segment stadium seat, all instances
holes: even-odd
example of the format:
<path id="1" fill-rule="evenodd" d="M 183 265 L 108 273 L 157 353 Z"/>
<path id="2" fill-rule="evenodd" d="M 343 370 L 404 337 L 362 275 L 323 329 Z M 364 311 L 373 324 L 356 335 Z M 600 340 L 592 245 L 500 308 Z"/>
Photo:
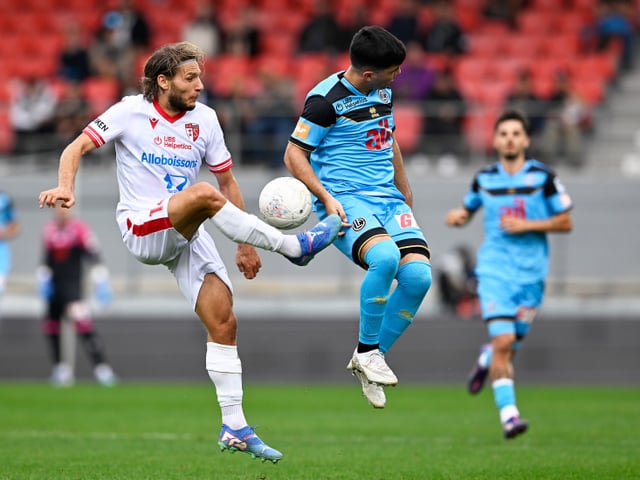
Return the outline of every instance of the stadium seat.
<path id="1" fill-rule="evenodd" d="M 15 143 L 15 134 L 11 126 L 8 109 L 0 109 L 0 153 L 3 154 L 12 153 Z"/>
<path id="2" fill-rule="evenodd" d="M 553 27 L 555 23 L 555 17 L 558 14 L 552 11 L 534 10 L 528 10 L 528 9 L 519 13 L 516 21 L 520 32 L 524 34 L 533 34 L 542 35 L 553 32 Z"/>
<path id="3" fill-rule="evenodd" d="M 249 57 L 244 55 L 226 54 L 222 54 L 208 60 L 205 65 L 205 82 L 211 89 L 215 95 L 224 97 L 229 95 L 238 88 L 240 83 L 246 89 L 248 80 L 255 81 L 255 76 L 252 72 L 254 65 L 253 60 Z"/>
<path id="4" fill-rule="evenodd" d="M 505 51 L 508 44 L 502 40 L 507 37 L 500 35 L 495 35 L 484 33 L 472 33 L 467 36 L 468 48 L 467 54 L 478 57 L 493 57 Z"/>
<path id="5" fill-rule="evenodd" d="M 279 54 L 275 53 L 263 53 L 256 58 L 254 62 L 255 70 L 260 71 L 269 71 L 281 77 L 293 77 L 293 67 L 290 55 Z"/>
<path id="6" fill-rule="evenodd" d="M 394 106 L 394 116 L 396 128 L 395 135 L 397 141 L 403 153 L 410 154 L 417 151 L 422 133 L 423 119 L 424 113 L 420 106 L 413 104 L 401 103 Z"/>
<path id="7" fill-rule="evenodd" d="M 500 110 L 490 107 L 485 106 L 481 108 L 475 108 L 470 111 L 465 118 L 464 127 L 464 134 L 469 148 L 474 152 L 483 153 L 487 153 L 492 150 L 493 138 L 493 126 L 495 121 L 498 117 Z"/>
<path id="8" fill-rule="evenodd" d="M 120 93 L 121 95 L 119 81 L 113 77 L 90 77 L 82 82 L 81 86 L 83 95 L 88 101 L 90 108 L 90 115 L 96 116 L 104 112 L 110 106 L 119 99 Z"/>
<path id="9" fill-rule="evenodd" d="M 605 87 L 604 82 L 600 81 L 597 79 L 586 79 L 576 79 L 572 80 L 572 87 L 582 100 L 591 105 L 596 105 L 602 102 L 605 98 Z"/>
<path id="10" fill-rule="evenodd" d="M 575 61 L 570 64 L 570 72 L 573 77 L 580 78 L 599 78 L 606 82 L 610 81 L 615 77 L 617 68 L 614 58 L 607 54 L 596 53 L 581 57 L 576 58 Z"/>

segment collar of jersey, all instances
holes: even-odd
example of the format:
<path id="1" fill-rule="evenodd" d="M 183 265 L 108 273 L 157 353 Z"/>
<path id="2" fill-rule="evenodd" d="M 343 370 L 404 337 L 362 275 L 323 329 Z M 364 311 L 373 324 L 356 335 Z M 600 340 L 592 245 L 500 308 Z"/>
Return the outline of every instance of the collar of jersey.
<path id="1" fill-rule="evenodd" d="M 164 111 L 156 99 L 153 100 L 153 105 L 157 112 L 165 119 L 171 123 L 175 122 L 181 118 L 186 114 L 186 111 L 181 112 L 174 116 L 169 115 L 168 113 Z"/>

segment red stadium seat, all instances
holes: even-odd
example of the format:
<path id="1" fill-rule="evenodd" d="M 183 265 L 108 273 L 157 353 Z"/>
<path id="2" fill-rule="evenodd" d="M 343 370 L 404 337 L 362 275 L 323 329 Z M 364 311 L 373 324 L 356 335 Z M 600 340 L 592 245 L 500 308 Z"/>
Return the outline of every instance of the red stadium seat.
<path id="1" fill-rule="evenodd" d="M 7 154 L 12 152 L 15 144 L 15 134 L 11 125 L 9 117 L 9 113 L 7 109 L 0 109 L 0 153 Z"/>
<path id="2" fill-rule="evenodd" d="M 603 82 L 596 79 L 574 79 L 572 82 L 572 87 L 576 93 L 580 96 L 581 99 L 591 105 L 596 105 L 602 102 L 605 98 L 605 87 Z"/>
<path id="3" fill-rule="evenodd" d="M 121 93 L 119 83 L 117 79 L 112 77 L 91 77 L 83 81 L 81 88 L 84 96 L 87 100 L 90 106 L 90 112 L 92 116 L 96 116 L 104 112 L 110 106 L 118 100 Z"/>
<path id="4" fill-rule="evenodd" d="M 253 67 L 253 61 L 246 55 L 223 54 L 210 59 L 205 64 L 205 82 L 217 95 L 226 96 L 230 94 L 234 88 L 234 85 L 237 79 L 248 78 L 251 76 L 251 70 Z"/>
<path id="5" fill-rule="evenodd" d="M 418 105 L 402 103 L 394 106 L 394 116 L 396 128 L 395 133 L 395 137 L 403 153 L 408 154 L 416 152 L 419 146 L 421 136 L 424 117 L 424 112 Z"/>

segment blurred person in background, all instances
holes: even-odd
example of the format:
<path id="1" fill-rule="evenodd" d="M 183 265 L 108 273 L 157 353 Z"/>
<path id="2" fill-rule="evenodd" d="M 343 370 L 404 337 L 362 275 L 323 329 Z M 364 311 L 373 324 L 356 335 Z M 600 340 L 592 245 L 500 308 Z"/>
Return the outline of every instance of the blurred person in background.
<path id="1" fill-rule="evenodd" d="M 55 386 L 72 386 L 75 380 L 73 364 L 62 361 L 61 344 L 61 325 L 63 321 L 71 321 L 76 332 L 92 365 L 95 378 L 103 386 L 113 386 L 116 382 L 116 376 L 107 360 L 103 342 L 95 326 L 90 307 L 83 292 L 86 274 L 90 271 L 90 276 L 96 298 L 103 306 L 108 306 L 111 297 L 108 268 L 103 264 L 98 240 L 91 228 L 86 222 L 72 216 L 72 210 L 56 206 L 54 218 L 45 223 L 42 236 L 43 254 L 42 263 L 36 272 L 40 294 L 47 304 L 47 309 L 43 322 L 43 331 L 48 341 L 53 367 L 50 379 L 51 384 Z"/>
<path id="2" fill-rule="evenodd" d="M 50 138 L 54 131 L 54 121 L 57 98 L 51 84 L 46 79 L 35 77 L 29 77 L 21 80 L 16 78 L 14 85 L 14 94 L 11 98 L 9 111 L 11 124 L 16 136 L 14 153 L 18 154 L 27 153 L 37 153 L 45 151 L 49 148 Z"/>
<path id="3" fill-rule="evenodd" d="M 592 119 L 590 108 L 572 87 L 569 75 L 563 71 L 559 71 L 555 77 L 554 89 L 547 103 L 546 117 L 542 135 L 541 152 L 545 161 L 550 164 L 565 160 L 570 166 L 578 166 L 582 164 L 584 136 L 591 131 Z"/>
<path id="4" fill-rule="evenodd" d="M 239 15 L 233 18 L 231 22 L 224 25 L 223 38 L 224 52 L 236 55 L 245 55 L 254 58 L 258 56 L 261 52 L 260 43 L 260 32 L 258 28 L 256 17 L 257 13 L 254 6 L 246 5 L 240 11 Z"/>
<path id="5" fill-rule="evenodd" d="M 299 53 L 325 52 L 333 54 L 342 51 L 343 41 L 343 31 L 337 20 L 330 3 L 323 0 L 318 0 L 314 2 L 315 10 L 307 22 L 303 27 L 300 34 L 298 49 Z"/>
<path id="6" fill-rule="evenodd" d="M 56 107 L 54 117 L 55 132 L 59 143 L 63 147 L 80 133 L 90 120 L 90 108 L 89 103 L 85 97 L 80 82 L 76 81 L 71 81 L 66 84 L 62 95 Z"/>
<path id="7" fill-rule="evenodd" d="M 203 49 L 207 56 L 212 57 L 221 53 L 223 48 L 222 46 L 221 29 L 216 17 L 215 4 L 211 2 L 203 1 L 196 4 L 194 15 L 192 19 L 184 25 L 182 32 L 182 40 L 198 45 Z"/>
<path id="8" fill-rule="evenodd" d="M 320 219 L 338 214 L 350 227 L 334 244 L 349 261 L 365 270 L 359 293 L 359 326 L 358 341 L 347 367 L 360 382 L 363 395 L 374 408 L 384 408 L 386 404 L 385 386 L 395 386 L 399 381 L 384 359 L 386 353 L 411 324 L 431 284 L 430 252 L 425 238 L 412 213 L 413 199 L 400 148 L 394 134 L 395 128 L 391 84 L 399 73 L 406 56 L 405 45 L 388 31 L 378 26 L 365 26 L 354 35 L 350 48 L 350 65 L 346 71 L 335 73 L 323 80 L 309 91 L 301 114 L 285 151 L 284 162 L 289 171 L 306 185 L 315 197 L 315 208 Z M 395 280 L 396 288 L 390 291 Z"/>
<path id="9" fill-rule="evenodd" d="M 423 40 L 424 32 L 421 31 L 419 21 L 419 5 L 418 0 L 400 0 L 396 5 L 396 7 L 385 28 L 389 31 L 407 46 L 412 42 L 420 43 Z"/>
<path id="10" fill-rule="evenodd" d="M 216 390 L 222 421 L 218 444 L 221 450 L 242 451 L 254 458 L 278 462 L 283 454 L 264 443 L 247 423 L 243 407 L 242 368 L 237 345 L 237 319 L 233 311 L 233 288 L 225 265 L 211 236 L 204 227 L 208 220 L 226 237 L 238 244 L 235 260 L 239 270 L 248 279 L 254 279 L 263 264 L 254 246 L 279 253 L 297 266 L 304 266 L 335 240 L 343 226 L 340 216 L 334 215 L 309 230 L 293 235 L 287 235 L 246 212 L 242 193 L 232 170 L 233 162 L 215 111 L 197 100 L 203 86 L 202 77 L 206 55 L 200 48 L 187 42 L 164 45 L 153 52 L 144 65 L 141 94 L 127 96 L 110 107 L 84 129 L 82 133 L 65 148 L 60 157 L 57 187 L 39 193 L 38 206 L 71 208 L 75 203 L 75 180 L 83 156 L 112 141 L 115 145 L 119 199 L 116 209 L 116 220 L 125 246 L 139 262 L 150 265 L 165 265 L 174 276 L 180 289 L 207 331 L 205 367 Z M 197 179 L 203 163 L 216 179 L 219 188 Z"/>
<path id="11" fill-rule="evenodd" d="M 452 4 L 447 0 L 437 0 L 433 6 L 434 19 L 428 27 L 424 42 L 425 50 L 432 53 L 438 53 L 456 56 L 465 52 L 467 48 L 465 35 L 455 16 Z"/>
<path id="12" fill-rule="evenodd" d="M 296 116 L 293 97 L 293 86 L 291 80 L 266 69 L 262 69 L 258 74 L 260 82 L 260 89 L 250 102 L 250 108 L 244 108 L 244 149 L 243 160 L 252 165 L 263 165 L 273 170 L 277 170 L 283 167 L 282 162 L 283 146 L 285 145 L 296 122 Z"/>
<path id="13" fill-rule="evenodd" d="M 10 245 L 10 241 L 14 239 L 20 232 L 20 223 L 17 216 L 12 197 L 6 192 L 0 191 L 0 301 L 3 297 L 6 288 L 7 278 L 12 266 L 12 254 Z"/>
<path id="14" fill-rule="evenodd" d="M 573 203 L 560 180 L 550 168 L 536 160 L 527 159 L 525 152 L 529 145 L 528 129 L 525 116 L 521 112 L 506 110 L 495 121 L 493 145 L 498 154 L 499 161 L 477 172 L 463 200 L 463 206 L 449 211 L 445 220 L 447 225 L 457 227 L 465 226 L 480 208 L 484 208 L 484 240 L 478 252 L 476 271 L 482 314 L 491 343 L 484 345 L 468 380 L 468 390 L 472 395 L 480 392 L 488 375 L 491 379 L 495 403 L 498 409 L 504 437 L 510 440 L 528 430 L 528 422 L 521 418 L 516 402 L 513 359 L 530 329 L 538 309 L 542 302 L 549 261 L 547 232 L 569 232 L 572 228 L 571 211 Z"/>
<path id="15" fill-rule="evenodd" d="M 457 86 L 450 70 L 446 69 L 437 74 L 434 84 L 426 98 L 425 107 L 425 116 L 423 126 L 423 151 L 430 155 L 439 155 L 452 154 L 457 157 L 462 156 L 467 152 L 463 132 L 463 126 L 467 108 L 467 103 Z"/>
<path id="16" fill-rule="evenodd" d="M 71 23 L 65 26 L 65 41 L 59 56 L 58 74 L 64 80 L 72 82 L 81 82 L 91 75 L 91 66 L 88 48 L 84 44 L 81 30 L 79 25 L 75 23 Z"/>
<path id="17" fill-rule="evenodd" d="M 393 85 L 394 98 L 396 102 L 400 101 L 413 102 L 422 102 L 426 100 L 437 78 L 438 72 L 426 62 L 424 52 L 418 42 L 413 41 L 406 45 L 407 51 L 407 57 L 405 62 L 402 67 L 401 72 L 396 78 Z"/>

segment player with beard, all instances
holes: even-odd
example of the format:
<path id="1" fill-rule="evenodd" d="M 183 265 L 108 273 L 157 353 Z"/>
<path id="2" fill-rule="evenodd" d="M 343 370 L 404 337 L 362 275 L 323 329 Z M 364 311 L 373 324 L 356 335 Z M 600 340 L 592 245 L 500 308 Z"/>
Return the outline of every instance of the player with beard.
<path id="1" fill-rule="evenodd" d="M 294 235 L 286 235 L 244 211 L 244 200 L 238 183 L 232 172 L 233 164 L 215 111 L 196 100 L 204 87 L 201 78 L 205 56 L 201 49 L 187 42 L 164 45 L 151 54 L 144 66 L 142 82 L 142 94 L 126 96 L 93 121 L 62 152 L 58 174 L 58 186 L 39 194 L 39 207 L 59 204 L 68 209 L 75 204 L 74 183 L 81 159 L 85 154 L 114 140 L 120 198 L 116 210 L 116 218 L 125 246 L 142 263 L 166 266 L 176 278 L 178 285 L 207 330 L 206 368 L 216 388 L 223 423 L 218 443 L 222 450 L 243 451 L 255 458 L 277 462 L 283 455 L 264 443 L 247 423 L 243 410 L 242 370 L 236 342 L 237 321 L 233 311 L 233 290 L 226 268 L 212 238 L 204 228 L 204 222 L 209 220 L 227 237 L 237 243 L 236 265 L 246 278 L 253 279 L 261 267 L 261 260 L 253 246 L 278 252 L 297 265 L 306 265 L 315 255 L 334 241 L 343 225 L 339 215 L 329 216 L 310 230 Z M 216 179 L 218 188 L 207 182 L 197 182 L 198 171 L 204 162 Z"/>
<path id="2" fill-rule="evenodd" d="M 531 324 L 542 301 L 549 260 L 547 232 L 568 232 L 573 228 L 570 213 L 573 203 L 561 182 L 551 169 L 539 161 L 526 158 L 525 153 L 530 141 L 525 116 L 517 111 L 504 111 L 495 122 L 493 144 L 500 160 L 476 173 L 462 207 L 449 211 L 446 217 L 446 225 L 459 227 L 466 225 L 480 208 L 484 207 L 484 240 L 478 252 L 476 271 L 482 314 L 491 342 L 483 347 L 469 378 L 468 387 L 470 393 L 475 394 L 481 390 L 488 374 L 491 378 L 495 402 L 498 408 L 505 438 L 513 438 L 527 430 L 528 422 L 520 417 L 515 395 L 513 357 L 530 329 Z"/>

